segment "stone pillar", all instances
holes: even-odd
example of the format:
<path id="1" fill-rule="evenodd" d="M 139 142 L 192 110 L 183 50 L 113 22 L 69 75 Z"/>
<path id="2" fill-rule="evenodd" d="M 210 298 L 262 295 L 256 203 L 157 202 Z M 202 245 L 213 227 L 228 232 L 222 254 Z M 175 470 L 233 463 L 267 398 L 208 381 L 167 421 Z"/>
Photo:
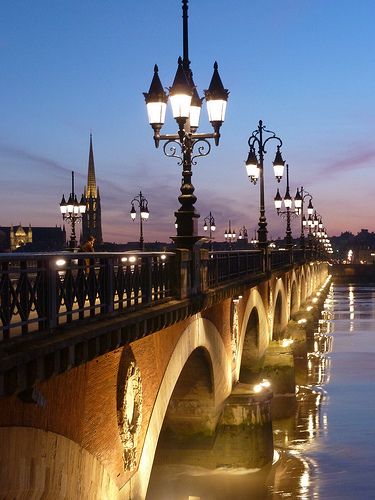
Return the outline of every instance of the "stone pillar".
<path id="1" fill-rule="evenodd" d="M 214 455 L 216 459 L 216 467 L 224 466 L 233 468 L 240 467 L 248 468 L 261 467 L 272 462 L 273 456 L 273 441 L 271 411 L 272 390 L 264 388 L 258 393 L 254 393 L 253 386 L 239 382 L 225 402 L 222 417 L 217 430 L 217 435 L 214 447 Z"/>
<path id="2" fill-rule="evenodd" d="M 176 296 L 180 299 L 184 299 L 191 295 L 192 279 L 192 255 L 190 251 L 186 249 L 175 249 L 174 251 L 176 256 L 175 259 L 175 263 L 174 282 L 173 286 Z"/>
<path id="3" fill-rule="evenodd" d="M 273 458 L 273 439 L 271 415 L 271 406 L 272 392 L 265 388 L 259 393 L 254 393 L 252 385 L 239 383 L 234 389 L 232 393 L 225 401 L 223 407 L 210 406 L 208 401 L 179 400 L 174 401 L 173 413 L 168 415 L 174 419 L 169 422 L 164 432 L 159 438 L 159 442 L 154 464 L 188 464 L 213 470 L 222 467 L 233 469 L 242 468 L 259 468 L 271 463 Z"/>
<path id="4" fill-rule="evenodd" d="M 202 248 L 201 247 L 200 252 L 199 279 L 199 293 L 203 293 L 207 292 L 208 288 L 208 268 L 209 254 L 209 250 Z"/>
<path id="5" fill-rule="evenodd" d="M 270 343 L 266 353 L 262 370 L 261 376 L 268 380 L 271 384 L 274 397 L 272 403 L 272 410 L 273 418 L 284 418 L 290 416 L 294 411 L 296 401 L 295 392 L 295 370 L 293 352 L 291 346 L 284 346 L 275 341 Z"/>

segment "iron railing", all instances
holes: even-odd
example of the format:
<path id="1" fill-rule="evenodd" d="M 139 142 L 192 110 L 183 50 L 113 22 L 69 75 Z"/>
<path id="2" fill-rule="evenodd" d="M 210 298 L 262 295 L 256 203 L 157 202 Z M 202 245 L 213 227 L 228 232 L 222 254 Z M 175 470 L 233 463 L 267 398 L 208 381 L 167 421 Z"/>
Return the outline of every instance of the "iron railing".
<path id="1" fill-rule="evenodd" d="M 262 250 L 241 250 L 239 251 L 233 251 L 213 252 L 209 254 L 208 269 L 208 287 L 211 288 L 218 286 L 226 282 L 248 275 L 254 275 L 264 272 L 264 262 Z"/>
<path id="2" fill-rule="evenodd" d="M 270 266 L 270 270 L 274 270 L 285 267 L 285 266 L 289 266 L 292 264 L 293 260 L 293 255 L 291 250 L 271 250 L 269 252 Z"/>
<path id="3" fill-rule="evenodd" d="M 103 253 L 61 253 L 57 254 L 0 254 L 1 273 L 0 278 L 0 341 L 37 331 L 52 330 L 62 324 L 118 310 L 142 307 L 156 303 L 172 296 L 171 269 L 174 259 L 174 253 L 123 253 L 119 254 Z"/>
<path id="4" fill-rule="evenodd" d="M 182 287 L 187 286 L 182 296 L 188 296 L 202 289 L 211 289 L 239 279 L 252 279 L 268 272 L 319 257 L 312 252 L 286 251 L 269 251 L 266 258 L 262 250 L 209 252 L 207 267 L 207 278 L 202 278 L 196 271 L 201 265 L 199 253 L 189 257 L 197 260 L 180 262 L 173 252 L 78 253 L 64 252 L 49 254 L 34 254 L 28 253 L 0 254 L 0 341 L 39 331 L 51 332 L 61 325 L 115 311 L 130 311 L 181 296 Z M 201 279 L 207 279 L 207 283 L 196 283 Z"/>

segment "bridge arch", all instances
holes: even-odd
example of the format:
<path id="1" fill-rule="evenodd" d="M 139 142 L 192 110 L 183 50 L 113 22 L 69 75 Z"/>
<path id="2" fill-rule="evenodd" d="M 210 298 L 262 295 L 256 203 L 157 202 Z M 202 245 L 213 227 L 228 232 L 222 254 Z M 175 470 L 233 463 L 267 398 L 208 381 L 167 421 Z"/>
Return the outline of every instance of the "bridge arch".
<path id="1" fill-rule="evenodd" d="M 306 289 L 307 287 L 305 273 L 303 267 L 302 267 L 300 271 L 299 280 L 299 290 L 300 302 L 300 306 L 305 303 L 307 296 Z"/>
<path id="2" fill-rule="evenodd" d="M 293 272 L 290 283 L 290 300 L 289 315 L 290 317 L 297 313 L 300 307 L 300 296 L 298 288 L 298 281 L 295 273 L 293 270 Z"/>
<path id="3" fill-rule="evenodd" d="M 247 302 L 243 319 L 238 350 L 237 363 L 234 379 L 240 381 L 247 382 L 257 364 L 264 354 L 269 344 L 270 337 L 269 332 L 269 325 L 265 307 L 261 295 L 257 289 L 253 288 L 250 292 Z"/>
<path id="4" fill-rule="evenodd" d="M 159 438 L 159 441 L 165 438 L 169 441 L 176 438 L 179 441 L 197 434 L 204 435 L 213 435 L 215 431 L 218 418 L 220 405 L 215 405 L 214 390 L 213 369 L 210 355 L 205 347 L 197 347 L 190 355 L 185 364 L 178 378 L 168 405 L 162 428 L 162 434 Z"/>
<path id="5" fill-rule="evenodd" d="M 282 278 L 278 278 L 275 285 L 274 292 L 274 299 L 273 316 L 272 339 L 276 340 L 280 338 L 287 325 L 289 319 L 288 310 L 288 305 L 287 296 Z"/>
<path id="6" fill-rule="evenodd" d="M 3 464 L 0 470 L 0 498 L 79 498 L 85 500 L 96 498 L 110 498 L 116 500 L 120 498 L 118 488 L 115 482 L 99 460 L 87 450 L 68 438 L 59 434 L 37 428 L 13 426 L 15 427 L 0 427 L 0 454 Z"/>
<path id="7" fill-rule="evenodd" d="M 185 377 L 183 372 L 186 365 L 189 372 L 204 356 L 211 369 L 212 391 L 212 402 L 215 407 L 219 407 L 230 393 L 231 389 L 231 365 L 220 334 L 212 322 L 198 315 L 196 319 L 192 321 L 179 338 L 164 374 L 151 415 L 140 458 L 138 469 L 130 481 L 130 485 L 133 499 L 145 498 L 152 468 L 156 449 L 159 437 L 170 400 L 177 382 L 181 375 Z"/>
<path id="8" fill-rule="evenodd" d="M 305 276 L 306 278 L 306 286 L 305 291 L 306 289 L 306 295 L 305 299 L 308 299 L 310 296 L 312 292 L 312 278 L 311 267 L 312 266 L 309 265 L 305 266 L 306 270 Z"/>

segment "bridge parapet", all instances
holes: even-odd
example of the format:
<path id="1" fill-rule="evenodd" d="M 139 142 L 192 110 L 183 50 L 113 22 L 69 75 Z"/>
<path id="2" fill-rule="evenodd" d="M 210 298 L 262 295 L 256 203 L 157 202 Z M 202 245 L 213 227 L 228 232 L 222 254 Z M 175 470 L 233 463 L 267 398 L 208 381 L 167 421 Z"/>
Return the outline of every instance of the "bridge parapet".
<path id="1" fill-rule="evenodd" d="M 46 254 L 1 254 L 0 259 L 1 272 L 0 279 L 0 342 L 39 331 L 52 332 L 63 325 L 117 311 L 133 311 L 173 299 L 181 300 L 201 294 L 229 283 L 252 279 L 279 269 L 284 269 L 318 256 L 294 251 L 274 251 L 267 253 L 261 250 L 249 250 L 214 252 L 200 249 L 196 251 L 180 250 L 173 252 L 86 253 L 74 254 L 69 252 Z"/>
<path id="2" fill-rule="evenodd" d="M 5 340 L 37 331 L 52 331 L 63 324 L 124 309 L 133 310 L 138 306 L 145 307 L 169 298 L 175 295 L 174 253 L 111 254 L 107 253 L 55 253 L 53 254 L 4 254 L 0 256 L 1 267 L 0 286 L 0 339 Z"/>
<path id="3" fill-rule="evenodd" d="M 101 355 L 192 317 L 228 299 L 242 295 L 251 287 L 269 279 L 275 273 L 279 276 L 304 262 L 298 253 L 298 262 L 294 261 L 295 252 L 275 252 L 270 258 L 260 251 L 208 252 L 205 248 L 194 252 L 180 251 L 165 253 L 112 253 L 78 254 L 66 253 L 44 254 L 1 254 L 0 262 L 0 396 L 21 392 L 32 387 L 37 380 L 46 380 L 54 374 L 62 373 L 87 362 Z M 305 261 L 321 260 L 321 255 L 305 254 Z M 301 301 L 306 296 L 302 285 Z"/>

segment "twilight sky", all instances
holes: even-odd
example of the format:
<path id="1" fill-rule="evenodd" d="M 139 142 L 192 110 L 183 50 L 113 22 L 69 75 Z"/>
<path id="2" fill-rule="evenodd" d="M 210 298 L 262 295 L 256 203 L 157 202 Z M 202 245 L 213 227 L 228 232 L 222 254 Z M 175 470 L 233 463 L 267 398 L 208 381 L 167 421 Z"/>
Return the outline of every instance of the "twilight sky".
<path id="1" fill-rule="evenodd" d="M 70 194 L 70 170 L 76 171 L 76 192 L 80 195 L 86 182 L 90 130 L 92 131 L 97 182 L 101 192 L 104 241 L 135 241 L 138 237 L 138 225 L 130 220 L 130 200 L 141 190 L 148 200 L 151 216 L 144 229 L 146 241 L 167 241 L 174 232 L 174 212 L 177 208 L 182 167 L 154 147 L 142 92 L 148 91 L 155 62 L 164 87 L 171 86 L 182 49 L 182 13 L 180 0 L 153 1 L 149 0 L 2 0 L 0 22 L 0 225 L 19 224 L 37 226 L 62 224 L 58 204 L 63 193 Z M 214 61 L 218 60 L 220 76 L 230 95 L 219 148 L 213 145 L 209 156 L 198 160 L 192 174 L 201 226 L 211 209 L 217 224 L 216 240 L 222 240 L 230 218 L 235 229 L 245 225 L 251 236 L 258 222 L 259 188 L 248 181 L 244 166 L 248 151 L 247 139 L 260 119 L 283 140 L 282 156 L 290 165 L 291 195 L 302 185 L 313 195 L 314 206 L 322 216 L 330 236 L 349 229 L 355 233 L 364 227 L 374 232 L 375 136 L 375 32 L 374 28 L 375 4 L 374 0 L 226 0 L 189 0 L 189 56 L 199 94 L 209 85 Z M 265 160 L 266 210 L 270 238 L 285 234 L 285 222 L 274 214 L 273 201 L 277 186 L 272 171 L 276 143 L 271 140 Z M 212 132 L 204 104 L 199 132 Z M 174 134 L 177 129 L 168 107 L 168 118 L 162 132 Z M 294 220 L 293 232 L 296 237 L 300 230 Z M 284 179 L 279 186 L 284 195 Z"/>

